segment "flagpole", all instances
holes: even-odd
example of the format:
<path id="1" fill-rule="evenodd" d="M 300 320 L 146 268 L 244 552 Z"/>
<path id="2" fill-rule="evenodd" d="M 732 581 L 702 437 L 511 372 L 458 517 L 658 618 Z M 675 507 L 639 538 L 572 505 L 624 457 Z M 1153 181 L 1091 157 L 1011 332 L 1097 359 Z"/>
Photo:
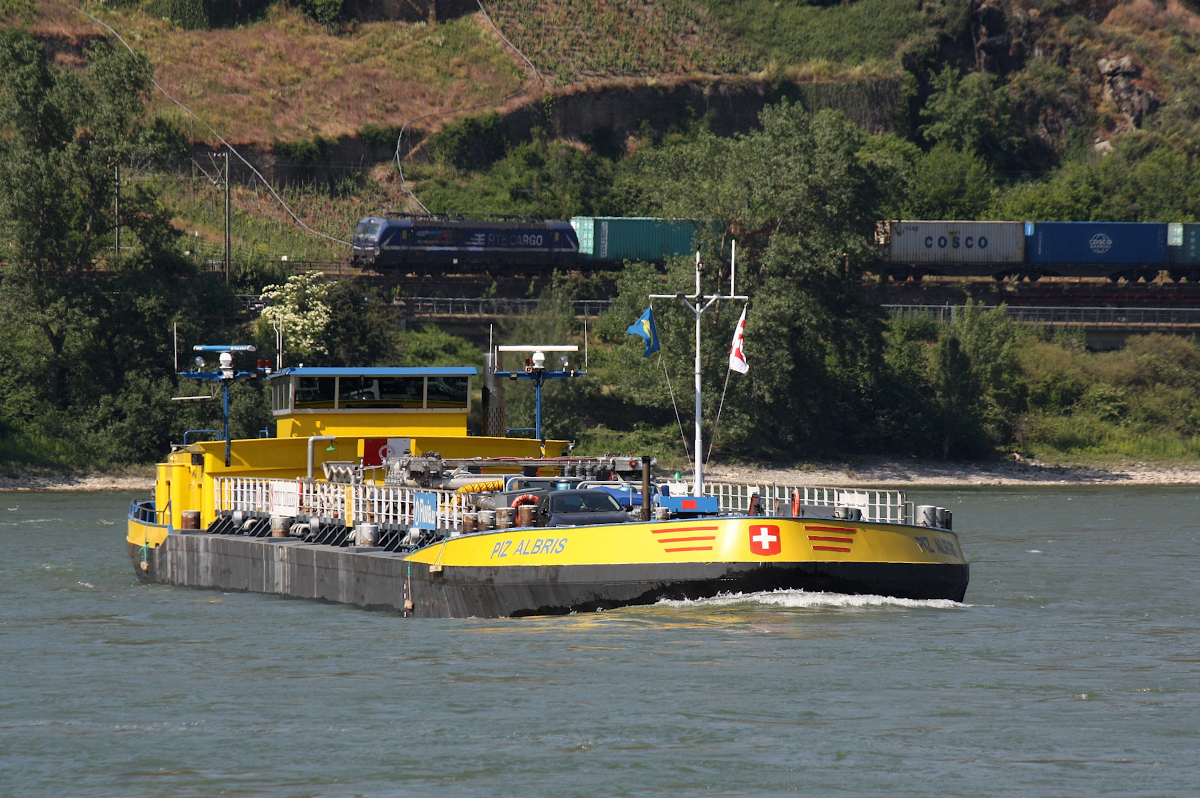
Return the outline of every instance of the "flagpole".
<path id="1" fill-rule="evenodd" d="M 698 497 L 703 496 L 704 474 L 704 464 L 702 442 L 701 326 L 701 315 L 718 300 L 749 300 L 748 296 L 716 294 L 706 295 L 701 293 L 701 278 L 702 265 L 699 251 L 696 252 L 695 291 L 690 297 L 682 292 L 669 295 L 650 294 L 649 299 L 682 299 L 695 314 L 695 350 L 694 373 L 695 402 L 694 475 L 693 496 Z"/>

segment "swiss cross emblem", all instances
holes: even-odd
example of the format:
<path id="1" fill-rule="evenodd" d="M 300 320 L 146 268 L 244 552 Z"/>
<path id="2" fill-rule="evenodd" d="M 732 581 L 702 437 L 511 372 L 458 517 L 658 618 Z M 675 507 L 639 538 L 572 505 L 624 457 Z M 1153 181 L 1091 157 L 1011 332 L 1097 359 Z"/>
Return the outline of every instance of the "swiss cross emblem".
<path id="1" fill-rule="evenodd" d="M 751 552 L 756 555 L 767 556 L 781 554 L 780 530 L 778 526 L 772 525 L 752 525 L 749 531 Z"/>

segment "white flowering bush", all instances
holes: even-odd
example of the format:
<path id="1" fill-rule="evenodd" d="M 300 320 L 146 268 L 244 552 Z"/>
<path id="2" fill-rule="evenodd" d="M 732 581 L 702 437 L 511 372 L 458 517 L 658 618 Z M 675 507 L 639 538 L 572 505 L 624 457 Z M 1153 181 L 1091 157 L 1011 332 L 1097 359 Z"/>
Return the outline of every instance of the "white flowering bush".
<path id="1" fill-rule="evenodd" d="M 328 354 L 326 336 L 332 314 L 327 300 L 332 284 L 317 271 L 290 276 L 284 285 L 272 285 L 264 287 L 261 298 L 265 305 L 259 320 L 264 335 L 274 338 L 274 327 L 282 327 L 284 346 L 290 360 L 299 361 L 318 355 Z"/>

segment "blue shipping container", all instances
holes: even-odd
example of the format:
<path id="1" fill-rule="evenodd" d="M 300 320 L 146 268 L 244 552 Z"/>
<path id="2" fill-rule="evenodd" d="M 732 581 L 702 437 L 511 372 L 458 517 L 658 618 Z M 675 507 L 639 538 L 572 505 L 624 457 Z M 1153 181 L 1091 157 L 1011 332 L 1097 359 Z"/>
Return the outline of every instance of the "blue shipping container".
<path id="1" fill-rule="evenodd" d="M 1146 265 L 1164 265 L 1166 261 L 1167 223 L 1065 222 L 1026 222 L 1026 259 L 1028 263 L 1043 264 L 1080 264 L 1084 263 Z"/>

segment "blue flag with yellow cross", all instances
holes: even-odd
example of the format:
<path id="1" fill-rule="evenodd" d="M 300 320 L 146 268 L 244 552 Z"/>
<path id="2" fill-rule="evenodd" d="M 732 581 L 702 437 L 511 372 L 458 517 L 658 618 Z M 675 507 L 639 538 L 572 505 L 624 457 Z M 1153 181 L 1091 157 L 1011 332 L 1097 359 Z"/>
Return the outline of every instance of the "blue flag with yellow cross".
<path id="1" fill-rule="evenodd" d="M 644 357 L 648 357 L 653 353 L 659 351 L 660 346 L 654 319 L 652 307 L 649 307 L 636 322 L 627 328 L 627 333 L 641 337 L 645 342 Z"/>

